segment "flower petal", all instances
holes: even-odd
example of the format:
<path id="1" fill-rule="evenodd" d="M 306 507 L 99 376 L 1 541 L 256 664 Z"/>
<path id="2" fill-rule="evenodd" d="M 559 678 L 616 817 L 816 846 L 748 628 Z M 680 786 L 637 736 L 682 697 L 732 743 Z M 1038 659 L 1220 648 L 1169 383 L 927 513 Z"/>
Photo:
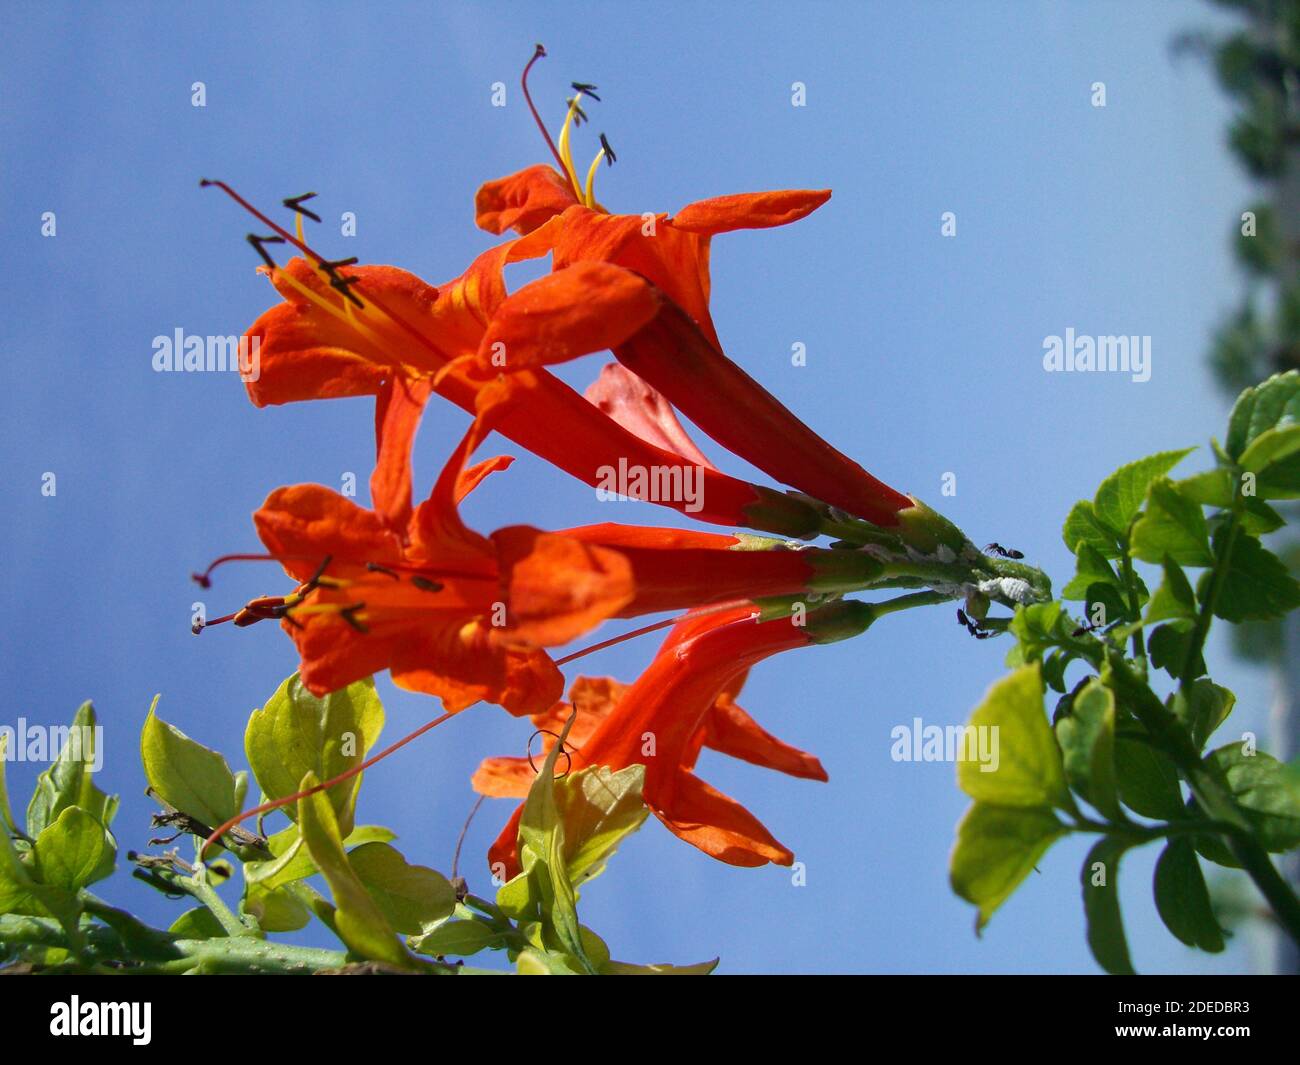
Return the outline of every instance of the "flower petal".
<path id="1" fill-rule="evenodd" d="M 390 526 L 404 535 L 412 515 L 411 450 L 430 391 L 429 378 L 422 378 L 411 381 L 395 376 L 381 387 L 376 406 L 376 465 L 369 481 L 373 508 Z"/>
<path id="2" fill-rule="evenodd" d="M 683 771 L 678 774 L 672 796 L 671 810 L 662 810 L 651 802 L 652 809 L 669 830 L 682 839 L 715 858 L 734 866 L 753 867 L 770 862 L 787 866 L 793 863 L 793 853 L 777 841 L 763 825 L 742 805 L 688 772 Z"/>
<path id="3" fill-rule="evenodd" d="M 505 757 L 492 757 L 483 760 L 471 778 L 471 787 L 479 794 L 490 797 L 511 798 L 524 798 L 536 777 L 536 772 L 527 758 Z"/>
<path id="4" fill-rule="evenodd" d="M 587 399 L 625 428 L 658 447 L 673 452 L 702 467 L 715 469 L 686 433 L 670 403 L 657 391 L 621 364 L 613 362 L 605 365 L 597 379 L 584 393 Z"/>
<path id="5" fill-rule="evenodd" d="M 253 516 L 258 534 L 270 553 L 280 558 L 287 572 L 299 582 L 306 581 L 315 573 L 327 555 L 342 564 L 362 565 L 367 562 L 392 566 L 402 561 L 401 541 L 376 513 L 361 507 L 330 489 L 316 484 L 302 484 L 275 489 Z"/>
<path id="6" fill-rule="evenodd" d="M 734 194 L 698 201 L 685 207 L 670 220 L 675 228 L 708 235 L 737 230 L 769 228 L 794 222 L 808 215 L 830 199 L 832 190 L 782 190 L 753 193 Z"/>
<path id="7" fill-rule="evenodd" d="M 565 362 L 577 357 L 619 345 L 655 316 L 660 300 L 655 289 L 642 278 L 617 266 L 596 262 L 580 262 L 525 285 L 502 302 L 483 336 L 474 369 L 482 376 L 493 377 L 500 373 Z"/>
<path id="8" fill-rule="evenodd" d="M 761 766 L 777 770 L 792 776 L 825 782 L 830 778 L 816 757 L 785 743 L 766 731 L 728 695 L 722 695 L 715 703 L 705 722 L 705 745 L 721 753 Z"/>
<path id="9" fill-rule="evenodd" d="M 475 200 L 476 224 L 488 232 L 499 235 L 509 228 L 526 235 L 577 201 L 568 181 L 549 165 L 539 164 L 503 178 L 485 183 L 477 191 Z"/>

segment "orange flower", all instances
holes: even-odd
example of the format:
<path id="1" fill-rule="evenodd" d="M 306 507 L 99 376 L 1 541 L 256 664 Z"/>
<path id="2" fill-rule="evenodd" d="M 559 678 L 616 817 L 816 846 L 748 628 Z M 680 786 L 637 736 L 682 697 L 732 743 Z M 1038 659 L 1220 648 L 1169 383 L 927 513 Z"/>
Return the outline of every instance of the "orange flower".
<path id="1" fill-rule="evenodd" d="M 724 447 L 776 479 L 851 514 L 885 527 L 899 524 L 898 513 L 912 506 L 913 500 L 889 487 L 821 438 L 724 354 L 709 314 L 709 246 L 713 234 L 744 228 L 768 228 L 803 218 L 829 199 L 829 190 L 791 190 L 726 196 L 691 204 L 675 215 L 611 215 L 595 201 L 591 185 L 601 159 L 613 159 L 605 138 L 583 186 L 574 167 L 569 136 L 591 87 L 577 86 L 557 147 L 546 138 L 564 174 L 542 164 L 480 187 L 476 199 L 477 224 L 495 234 L 512 227 L 528 240 L 547 240 L 553 253 L 553 277 L 507 298 L 489 326 L 477 358 L 478 374 L 525 370 L 564 361 L 585 353 L 566 341 L 574 285 L 592 292 L 619 292 L 629 330 L 624 341 L 609 344 L 619 361 Z"/>
<path id="2" fill-rule="evenodd" d="M 486 428 L 477 421 L 444 469 L 429 500 L 413 511 L 405 527 L 395 527 L 380 514 L 360 507 L 322 485 L 299 485 L 275 490 L 254 516 L 259 535 L 270 553 L 300 585 L 290 596 L 256 600 L 232 619 L 237 626 L 277 617 L 298 646 L 304 684 L 319 696 L 386 668 L 400 687 L 440 696 L 447 710 L 456 712 L 479 700 L 499 703 L 512 713 L 529 713 L 552 704 L 562 690 L 563 678 L 542 648 L 564 644 L 625 607 L 635 596 L 633 569 L 620 552 L 574 538 L 519 526 L 487 539 L 464 526 L 456 504 L 488 474 L 510 462 L 497 457 L 465 470 L 464 463 Z"/>
<path id="3" fill-rule="evenodd" d="M 578 713 L 566 746 L 572 772 L 599 764 L 617 770 L 638 763 L 646 766 L 643 800 L 673 833 L 712 856 L 733 865 L 790 864 L 794 855 L 774 838 L 747 809 L 699 779 L 693 771 L 702 745 L 796 776 L 825 781 L 826 775 L 817 759 L 766 734 L 734 701 L 749 667 L 780 651 L 855 635 L 866 628 L 872 617 L 869 604 L 843 601 L 809 615 L 803 627 L 787 619 L 761 622 L 750 605 L 684 621 L 673 630 L 649 667 L 630 688 L 609 680 L 580 679 L 570 692 L 571 705 L 561 704 L 534 718 L 538 726 L 556 733 L 574 709 Z M 483 761 L 473 779 L 474 788 L 484 795 L 511 797 L 525 796 L 535 774 L 527 758 L 494 758 Z M 507 877 L 518 872 L 516 844 L 521 805 L 489 851 L 490 863 L 503 863 Z"/>
<path id="4" fill-rule="evenodd" d="M 735 535 L 605 524 L 548 534 L 530 526 L 510 526 L 485 537 L 469 529 L 460 518 L 457 504 L 490 473 L 510 464 L 503 456 L 466 468 L 469 455 L 509 410 L 509 383 L 489 385 L 479 396 L 480 414 L 440 475 L 429 500 L 412 511 L 409 496 L 378 495 L 373 512 L 320 485 L 299 485 L 275 490 L 253 518 L 268 551 L 300 585 L 290 596 L 259 598 L 228 619 L 240 626 L 278 618 L 299 647 L 304 684 L 320 695 L 386 668 L 399 686 L 439 696 L 452 713 L 480 700 L 499 703 L 514 713 L 536 712 L 555 703 L 563 680 L 542 649 L 567 643 L 607 618 L 677 610 L 749 597 L 787 595 L 861 587 L 880 574 L 882 565 L 863 553 L 822 550 L 730 550 L 742 543 Z M 402 524 L 390 519 L 393 513 L 409 515 Z"/>
<path id="5" fill-rule="evenodd" d="M 316 398 L 376 395 L 377 463 L 370 485 L 377 505 L 393 523 L 410 517 L 399 509 L 387 511 L 378 499 L 398 508 L 410 483 L 408 450 L 431 391 L 473 413 L 486 379 L 462 365 L 480 350 L 487 326 L 507 296 L 503 272 L 507 264 L 549 252 L 550 234 L 544 229 L 484 252 L 462 275 L 438 290 L 399 268 L 330 262 L 256 210 L 224 184 L 220 187 L 308 257 L 264 268 L 285 301 L 265 312 L 247 332 L 260 346 L 260 375 L 247 383 L 250 398 L 259 406 Z M 804 535 L 817 528 L 818 516 L 798 500 L 697 465 L 622 426 L 541 367 L 511 376 L 515 406 L 498 420 L 499 432 L 594 487 L 604 483 L 607 469 L 623 465 L 670 472 L 678 479 L 700 477 L 699 499 L 654 498 L 705 522 L 761 529 L 785 535 Z M 548 336 L 569 358 L 619 343 L 642 322 L 650 304 L 638 285 L 593 290 L 577 275 L 571 280 L 566 314 Z"/>

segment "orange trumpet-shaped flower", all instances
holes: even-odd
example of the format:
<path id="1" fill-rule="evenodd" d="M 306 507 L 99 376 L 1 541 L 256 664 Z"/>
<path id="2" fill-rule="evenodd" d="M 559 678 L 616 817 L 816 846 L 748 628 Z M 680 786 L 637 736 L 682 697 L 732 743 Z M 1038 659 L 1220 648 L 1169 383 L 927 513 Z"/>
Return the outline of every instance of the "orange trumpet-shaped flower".
<path id="1" fill-rule="evenodd" d="M 386 668 L 399 686 L 441 696 L 449 712 L 481 700 L 497 702 L 518 714 L 552 706 L 563 685 L 557 669 L 541 649 L 567 643 L 606 618 L 684 609 L 742 598 L 843 590 L 868 583 L 881 573 L 881 564 L 862 553 L 821 550 L 730 550 L 742 544 L 738 536 L 605 524 L 549 534 L 528 526 L 506 527 L 486 538 L 466 527 L 458 513 L 459 501 L 491 472 L 510 464 L 503 456 L 465 468 L 470 454 L 508 410 L 506 381 L 488 386 L 479 396 L 480 414 L 441 473 L 430 499 L 412 511 L 409 500 L 378 494 L 373 512 L 320 485 L 299 485 L 274 491 L 253 518 L 268 552 L 300 583 L 291 596 L 259 598 L 229 619 L 242 626 L 268 618 L 279 619 L 298 645 L 304 684 L 319 695 Z M 409 514 L 401 525 L 387 515 Z"/>
<path id="2" fill-rule="evenodd" d="M 608 680 L 579 680 L 570 695 L 578 716 L 568 736 L 569 772 L 600 764 L 615 770 L 636 764 L 646 765 L 643 800 L 673 833 L 712 856 L 733 865 L 790 864 L 794 857 L 747 809 L 699 779 L 693 770 L 703 745 L 801 778 L 827 779 L 816 758 L 783 743 L 764 731 L 734 702 L 749 667 L 778 652 L 857 634 L 871 622 L 870 606 L 846 601 L 807 615 L 807 625 L 794 625 L 789 618 L 762 622 L 750 605 L 684 621 L 674 629 L 649 667 L 635 683 L 627 688 Z M 489 796 L 525 796 L 535 772 L 528 759 L 495 758 L 484 761 L 472 780 L 476 790 Z M 503 864 L 508 877 L 518 872 L 516 844 L 521 806 L 490 849 L 489 862 Z M 567 719 L 571 708 L 562 704 L 536 719 L 540 727 L 557 732 L 556 723 Z"/>
<path id="3" fill-rule="evenodd" d="M 263 314 L 246 333 L 260 344 L 260 375 L 247 383 L 251 400 L 259 406 L 316 398 L 376 395 L 377 460 L 371 495 L 399 501 L 409 481 L 409 448 L 428 397 L 433 391 L 473 413 L 484 379 L 466 373 L 460 364 L 478 353 L 486 329 L 506 295 L 503 271 L 507 264 L 549 252 L 549 234 L 541 231 L 484 252 L 463 275 L 437 290 L 410 273 L 391 267 L 330 263 L 223 185 L 229 194 L 307 256 L 265 270 L 286 301 Z M 703 467 L 628 430 L 541 367 L 512 377 L 517 402 L 496 424 L 502 434 L 589 484 L 603 485 L 607 469 L 623 466 L 667 471 L 679 481 L 698 476 L 702 488 L 695 498 L 653 497 L 652 501 L 687 511 L 696 519 L 717 524 L 755 528 L 787 535 L 804 535 L 817 528 L 817 515 L 799 501 Z M 647 302 L 636 286 L 594 291 L 573 280 L 570 311 L 556 340 L 573 356 L 621 342 L 638 324 Z M 385 516 L 399 523 L 409 515 L 394 510 Z"/>
<path id="4" fill-rule="evenodd" d="M 509 462 L 498 457 L 465 470 L 464 462 L 485 430 L 476 422 L 442 473 L 430 498 L 400 527 L 320 485 L 299 485 L 275 490 L 254 516 L 257 531 L 270 553 L 300 585 L 290 596 L 253 601 L 232 619 L 238 626 L 276 617 L 298 645 L 304 684 L 319 696 L 387 668 L 398 686 L 440 696 L 448 711 L 458 711 L 479 700 L 499 703 L 513 713 L 529 713 L 550 705 L 562 689 L 562 677 L 542 648 L 564 644 L 625 607 L 636 595 L 632 568 L 622 553 L 574 538 L 519 526 L 491 539 L 468 529 L 458 516 L 457 503 L 488 474 Z"/>

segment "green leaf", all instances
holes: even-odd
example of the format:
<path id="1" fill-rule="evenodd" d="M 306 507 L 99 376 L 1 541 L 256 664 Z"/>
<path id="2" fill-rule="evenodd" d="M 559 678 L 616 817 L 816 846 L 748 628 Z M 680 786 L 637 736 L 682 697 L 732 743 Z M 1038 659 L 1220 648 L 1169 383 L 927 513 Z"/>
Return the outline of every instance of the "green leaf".
<path id="1" fill-rule="evenodd" d="M 977 932 L 987 924 L 992 915 L 1034 867 L 1053 842 L 1070 831 L 1047 806 L 1031 807 L 1005 807 L 976 802 L 967 812 L 958 827 L 956 845 L 950 861 L 950 883 L 955 894 L 978 907 Z"/>
<path id="2" fill-rule="evenodd" d="M 1233 540 L 1228 554 L 1229 530 L 1221 527 L 1214 535 L 1215 555 L 1222 559 L 1220 565 L 1226 567 L 1214 607 L 1214 615 L 1232 623 L 1278 619 L 1300 605 L 1300 584 L 1292 577 L 1284 563 L 1268 550 L 1254 537 L 1239 531 Z M 1206 573 L 1197 587 L 1203 602 L 1208 589 L 1210 574 Z"/>
<path id="3" fill-rule="evenodd" d="M 246 754 L 261 790 L 271 800 L 295 794 L 303 776 L 310 772 L 322 781 L 331 779 L 359 765 L 378 737 L 384 722 L 384 712 L 372 680 L 368 678 L 321 698 L 314 697 L 295 674 L 286 679 L 263 708 L 252 713 L 245 735 Z M 346 836 L 352 829 L 356 796 L 361 782 L 359 774 L 336 785 L 328 791 L 341 831 Z M 284 808 L 293 817 L 293 806 Z"/>
<path id="4" fill-rule="evenodd" d="M 247 882 L 269 890 L 311 876 L 317 871 L 296 825 L 291 825 L 268 838 L 267 847 L 274 857 L 265 861 L 243 863 L 243 868 Z M 366 843 L 392 841 L 396 836 L 391 830 L 378 826 L 358 826 L 344 839 L 344 847 L 349 851 Z"/>
<path id="5" fill-rule="evenodd" d="M 1183 571 L 1172 559 L 1167 556 L 1162 560 L 1164 577 L 1148 605 L 1144 623 L 1151 625 L 1158 621 L 1175 620 L 1195 620 L 1197 613 L 1196 598 L 1190 583 Z"/>
<path id="6" fill-rule="evenodd" d="M 596 970 L 583 948 L 576 910 L 576 893 L 567 873 L 564 826 L 556 799 L 555 764 L 576 714 L 566 724 L 531 787 L 521 815 L 518 842 L 521 872 L 498 891 L 497 901 L 503 912 L 517 921 L 536 921 L 554 942 L 545 944 L 547 949 L 557 949 L 576 958 L 584 971 L 594 974 Z"/>
<path id="7" fill-rule="evenodd" d="M 1234 496 L 1234 482 L 1232 473 L 1228 468 L 1219 467 L 1176 481 L 1176 487 L 1183 496 L 1203 505 L 1224 508 L 1231 507 Z"/>
<path id="8" fill-rule="evenodd" d="M 1120 737 L 1116 739 L 1115 752 L 1118 790 L 1123 803 L 1141 816 L 1161 820 L 1175 820 L 1183 816 L 1183 801 L 1178 772 L 1168 756 L 1137 740 Z"/>
<path id="9" fill-rule="evenodd" d="M 643 765 L 632 765 L 614 772 L 603 766 L 588 767 L 555 782 L 557 807 L 564 830 L 566 873 L 576 888 L 599 875 L 623 839 L 638 829 L 649 815 L 642 799 L 645 771 Z"/>
<path id="10" fill-rule="evenodd" d="M 1061 806 L 1069 802 L 1061 757 L 1045 714 L 1043 703 L 1044 689 L 1039 667 L 1035 664 L 1025 666 L 994 684 L 972 716 L 968 728 L 991 729 L 995 759 L 989 762 L 961 758 L 957 764 L 958 785 L 965 793 L 979 802 L 1018 807 Z"/>
<path id="11" fill-rule="evenodd" d="M 1133 556 L 1147 562 L 1161 563 L 1167 555 L 1181 565 L 1208 566 L 1214 561 L 1209 548 L 1208 530 L 1201 505 L 1181 493 L 1171 481 L 1163 479 L 1152 482 L 1148 494 L 1145 511 L 1132 528 L 1131 549 Z"/>
<path id="12" fill-rule="evenodd" d="M 370 895 L 350 864 L 344 849 L 334 808 L 327 794 L 322 792 L 302 797 L 298 802 L 298 822 L 314 863 L 323 875 L 331 890 L 336 908 L 334 918 L 337 933 L 350 950 L 364 958 L 407 968 L 412 967 L 412 960 L 403 947 L 380 907 Z M 320 783 L 313 773 L 309 772 L 292 791 L 307 790 Z"/>
<path id="13" fill-rule="evenodd" d="M 41 883 L 55 887 L 72 894 L 112 873 L 115 861 L 116 846 L 110 834 L 96 818 L 75 805 L 63 810 L 55 822 L 43 829 L 36 839 L 34 847 L 35 872 Z"/>
<path id="14" fill-rule="evenodd" d="M 1242 743 L 1232 743 L 1217 749 L 1207 756 L 1206 761 L 1223 772 L 1233 796 L 1255 831 L 1261 845 L 1271 852 L 1284 852 L 1300 844 L 1300 772 L 1263 752 L 1249 753 Z"/>
<path id="15" fill-rule="evenodd" d="M 1240 457 L 1239 463 L 1243 470 L 1256 473 L 1260 480 L 1267 480 L 1267 471 L 1287 458 L 1300 452 L 1300 424 L 1293 424 L 1267 430 L 1255 438 Z"/>
<path id="16" fill-rule="evenodd" d="M 1181 689 L 1173 694 L 1169 701 L 1171 710 L 1188 729 L 1198 750 L 1204 747 L 1209 738 L 1229 715 L 1235 703 L 1235 695 L 1229 690 L 1213 683 L 1207 678 L 1200 678 L 1185 692 Z"/>
<path id="17" fill-rule="evenodd" d="M 1111 836 L 1102 838 L 1090 851 L 1080 872 L 1085 913 L 1087 920 L 1087 939 L 1094 957 L 1107 973 L 1131 976 L 1134 972 L 1131 962 L 1121 916 L 1118 889 L 1120 857 L 1131 844 L 1127 839 Z"/>
<path id="18" fill-rule="evenodd" d="M 447 879 L 430 868 L 409 864 L 396 849 L 385 843 L 366 843 L 349 854 L 348 859 L 354 871 L 397 933 L 418 934 L 428 925 L 448 918 L 456 909 L 456 891 Z"/>
<path id="19" fill-rule="evenodd" d="M 1056 732 L 1063 754 L 1065 771 L 1070 784 L 1100 812 L 1112 821 L 1122 820 L 1123 816 L 1118 803 L 1114 756 L 1116 707 L 1113 693 L 1094 677 L 1074 696 L 1070 713 L 1056 723 Z"/>
<path id="20" fill-rule="evenodd" d="M 184 912 L 173 922 L 168 931 L 182 939 L 200 939 L 227 938 L 229 934 L 208 908 L 201 906 L 192 908 Z"/>
<path id="21" fill-rule="evenodd" d="M 1161 452 L 1122 466 L 1103 481 L 1096 494 L 1094 504 L 1096 516 L 1116 531 L 1123 533 L 1140 510 L 1151 483 L 1163 477 L 1195 448 Z"/>
<path id="22" fill-rule="evenodd" d="M 448 921 L 429 932 L 409 940 L 408 945 L 414 950 L 425 955 L 467 957 L 489 948 L 500 949 L 505 946 L 505 935 L 485 922 L 477 919 Z"/>
<path id="23" fill-rule="evenodd" d="M 248 883 L 241 901 L 241 911 L 257 919 L 260 928 L 265 932 L 287 932 L 299 930 L 310 922 L 311 912 L 303 899 L 297 895 L 292 885 L 268 886 L 264 883 Z"/>
<path id="24" fill-rule="evenodd" d="M 106 826 L 112 823 L 118 804 L 118 797 L 106 795 L 93 784 L 93 776 L 97 742 L 96 717 L 92 704 L 88 701 L 79 708 L 70 727 L 49 729 L 51 747 L 58 745 L 59 753 L 53 764 L 38 777 L 36 788 L 27 810 L 27 836 L 34 838 L 67 808 L 77 806 L 96 817 Z"/>
<path id="25" fill-rule="evenodd" d="M 1185 663 L 1192 632 L 1188 624 L 1175 622 L 1157 627 L 1148 635 L 1147 648 L 1151 663 L 1156 668 L 1165 670 L 1171 677 L 1178 679 Z M 1191 669 L 1191 677 L 1199 677 L 1207 671 L 1203 656 L 1199 654 Z"/>
<path id="26" fill-rule="evenodd" d="M 1083 545 L 1091 546 L 1107 559 L 1119 558 L 1120 552 L 1116 535 L 1104 525 L 1097 514 L 1093 502 L 1081 500 L 1076 503 L 1067 516 L 1062 532 L 1065 544 L 1071 552 L 1077 554 Z"/>
<path id="27" fill-rule="evenodd" d="M 165 803 L 214 829 L 239 812 L 235 794 L 235 779 L 224 757 L 218 753 L 198 743 L 155 714 L 159 697 L 155 696 L 141 733 L 141 756 L 148 785 Z"/>
<path id="28" fill-rule="evenodd" d="M 1157 862 L 1154 878 L 1154 894 L 1156 906 L 1162 920 L 1171 933 L 1184 944 L 1214 953 L 1221 952 L 1225 945 L 1223 933 L 1215 916 L 1210 896 L 1194 847 L 1187 839 L 1175 839 L 1170 841 Z"/>
<path id="29" fill-rule="evenodd" d="M 1114 571 L 1104 556 L 1092 544 L 1082 543 L 1077 553 L 1077 562 L 1076 575 L 1061 591 L 1061 598 L 1067 600 L 1087 600 L 1090 588 L 1097 584 L 1110 585 L 1120 589 L 1120 583 Z"/>
<path id="30" fill-rule="evenodd" d="M 1260 436 L 1271 429 L 1293 425 L 1300 421 L 1300 372 L 1292 370 L 1271 377 L 1257 386 L 1244 390 L 1238 398 L 1230 415 L 1226 446 L 1227 454 L 1235 461 L 1240 462 L 1250 445 Z"/>

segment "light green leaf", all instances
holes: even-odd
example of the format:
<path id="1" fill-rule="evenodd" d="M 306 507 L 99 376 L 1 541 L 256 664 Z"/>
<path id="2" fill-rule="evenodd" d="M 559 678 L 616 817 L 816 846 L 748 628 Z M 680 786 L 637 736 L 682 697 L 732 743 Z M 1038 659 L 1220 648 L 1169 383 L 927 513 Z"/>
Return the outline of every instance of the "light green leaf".
<path id="1" fill-rule="evenodd" d="M 155 696 L 141 733 L 141 756 L 149 787 L 167 804 L 214 829 L 239 812 L 235 791 L 235 779 L 224 757 L 217 752 L 198 743 L 155 714 L 159 697 Z"/>
<path id="2" fill-rule="evenodd" d="M 1219 467 L 1176 481 L 1175 485 L 1178 491 L 1187 498 L 1202 505 L 1226 508 L 1231 507 L 1234 496 L 1234 485 L 1232 473 L 1228 468 Z"/>
<path id="3" fill-rule="evenodd" d="M 244 863 L 243 868 L 247 882 L 259 884 L 264 889 L 275 888 L 313 875 L 317 871 L 296 825 L 291 825 L 268 838 L 267 846 L 274 858 L 265 861 Z M 390 830 L 380 826 L 357 826 L 344 841 L 344 847 L 349 851 L 366 843 L 392 841 L 396 835 Z"/>
<path id="4" fill-rule="evenodd" d="M 996 763 L 964 758 L 957 763 L 958 785 L 965 793 L 979 802 L 1025 807 L 1064 805 L 1069 802 L 1061 757 L 1043 708 L 1044 688 L 1038 664 L 1026 665 L 994 684 L 972 716 L 967 728 L 988 729 L 997 755 Z"/>
<path id="5" fill-rule="evenodd" d="M 1107 973 L 1119 975 L 1131 975 L 1134 971 L 1131 963 L 1121 915 L 1118 888 L 1120 858 L 1132 843 L 1127 839 L 1112 836 L 1101 839 L 1090 851 L 1080 872 L 1089 946 L 1095 958 Z"/>
<path id="6" fill-rule="evenodd" d="M 1161 563 L 1166 556 L 1183 565 L 1207 566 L 1212 564 L 1206 521 L 1200 504 L 1181 494 L 1171 481 L 1164 479 L 1152 482 L 1148 493 L 1145 511 L 1132 528 L 1131 549 L 1133 556 L 1147 562 Z"/>
<path id="7" fill-rule="evenodd" d="M 1209 892 L 1193 844 L 1186 839 L 1175 839 L 1170 841 L 1157 862 L 1154 878 L 1154 898 L 1161 919 L 1172 934 L 1186 945 L 1217 953 L 1225 948 L 1224 936 L 1214 912 Z"/>
<path id="8" fill-rule="evenodd" d="M 229 933 L 208 908 L 201 906 L 184 911 L 173 923 L 167 931 L 182 939 L 197 939 L 228 938 Z"/>
<path id="9" fill-rule="evenodd" d="M 979 907 L 977 931 L 983 928 L 996 910 L 1030 872 L 1053 842 L 1068 832 L 1068 828 L 1056 818 L 1049 807 L 1005 807 L 976 802 L 967 812 L 958 827 L 956 845 L 950 861 L 950 883 L 955 894 Z"/>
<path id="10" fill-rule="evenodd" d="M 1244 390 L 1238 398 L 1230 416 L 1228 433 L 1225 444 L 1228 455 L 1235 461 L 1240 462 L 1250 445 L 1262 434 L 1277 427 L 1286 427 L 1300 422 L 1300 372 L 1293 370 L 1271 377 L 1257 386 Z"/>
<path id="11" fill-rule="evenodd" d="M 56 821 L 44 829 L 36 839 L 34 847 L 35 873 L 40 882 L 72 894 L 112 873 L 116 854 L 116 846 L 110 834 L 96 818 L 78 807 L 68 807 L 62 811 Z"/>
<path id="12" fill-rule="evenodd" d="M 1119 588 L 1120 583 L 1112 567 L 1097 549 L 1088 543 L 1082 543 L 1078 549 L 1076 575 L 1062 590 L 1060 598 L 1068 600 L 1084 600 L 1088 598 L 1089 589 L 1096 584 L 1110 585 Z"/>
<path id="13" fill-rule="evenodd" d="M 644 765 L 632 765 L 614 772 L 603 766 L 589 767 L 556 781 L 555 789 L 558 812 L 564 828 L 564 853 L 568 877 L 576 887 L 598 876 L 623 839 L 638 829 L 648 816 L 648 810 L 642 800 L 645 772 Z"/>
<path id="14" fill-rule="evenodd" d="M 242 911 L 256 918 L 263 932 L 286 932 L 299 930 L 309 924 L 311 912 L 305 902 L 296 894 L 290 885 L 271 886 L 256 882 L 247 884 L 241 904 Z"/>
<path id="15" fill-rule="evenodd" d="M 1095 496 L 1094 507 L 1097 517 L 1118 532 L 1123 533 L 1140 509 L 1152 482 L 1163 477 L 1195 448 L 1160 452 L 1120 467 L 1102 482 Z"/>
<path id="16" fill-rule="evenodd" d="M 1113 693 L 1094 677 L 1074 696 L 1069 714 L 1062 717 L 1056 724 L 1056 734 L 1062 750 L 1066 775 L 1074 789 L 1111 821 L 1124 819 L 1118 803 L 1114 755 L 1116 707 Z"/>
<path id="17" fill-rule="evenodd" d="M 50 768 L 38 777 L 36 788 L 27 810 L 27 836 L 34 838 L 67 808 L 77 805 L 108 826 L 116 813 L 118 798 L 101 792 L 93 783 L 93 766 L 96 759 L 97 722 L 92 703 L 86 702 L 78 709 L 71 726 L 48 729 L 51 747 L 58 745 L 59 755 Z"/>
<path id="18" fill-rule="evenodd" d="M 329 798 L 324 792 L 301 797 L 298 802 L 298 822 L 314 863 L 323 875 L 332 892 L 335 908 L 334 920 L 337 933 L 350 950 L 364 958 L 407 968 L 412 967 L 412 961 L 382 911 L 351 867 L 344 849 L 337 819 Z M 320 783 L 313 773 L 309 772 L 291 791 L 308 790 Z"/>
<path id="19" fill-rule="evenodd" d="M 1151 625 L 1159 621 L 1171 620 L 1194 620 L 1197 614 L 1196 598 L 1190 583 L 1181 568 L 1167 556 L 1162 560 L 1164 578 L 1148 605 L 1144 623 Z"/>
<path id="20" fill-rule="evenodd" d="M 362 680 L 322 698 L 313 697 L 295 674 L 286 679 L 263 708 L 252 713 L 245 735 L 246 754 L 261 790 L 271 800 L 294 794 L 302 777 L 309 772 L 324 782 L 359 765 L 378 737 L 384 722 L 384 711 L 371 679 Z M 344 836 L 352 830 L 356 795 L 360 786 L 360 774 L 336 785 L 328 792 Z M 284 808 L 292 817 L 294 807 Z"/>
<path id="21" fill-rule="evenodd" d="M 1091 501 L 1081 500 L 1076 503 L 1067 516 L 1062 532 L 1064 542 L 1070 551 L 1077 554 L 1081 546 L 1086 544 L 1094 548 L 1104 557 L 1110 559 L 1119 558 L 1120 552 L 1115 533 L 1108 529 L 1099 518 Z"/>
<path id="22" fill-rule="evenodd" d="M 431 956 L 467 957 L 489 948 L 501 949 L 505 944 L 503 934 L 484 922 L 476 919 L 449 921 L 427 933 L 410 939 L 407 944 L 417 952 Z"/>
<path id="23" fill-rule="evenodd" d="M 590 974 L 596 971 L 583 949 L 576 911 L 576 893 L 567 873 L 564 825 L 557 805 L 554 769 L 575 715 L 566 724 L 531 787 L 521 815 L 518 842 L 521 872 L 498 891 L 497 901 L 503 912 L 517 920 L 537 922 L 554 941 L 545 943 L 547 951 L 553 949 L 572 955 Z"/>
<path id="24" fill-rule="evenodd" d="M 426 925 L 446 919 L 454 912 L 457 900 L 455 890 L 447 879 L 430 868 L 409 864 L 397 850 L 384 842 L 363 844 L 347 857 L 357 876 L 397 932 L 413 935 L 420 933 Z"/>

